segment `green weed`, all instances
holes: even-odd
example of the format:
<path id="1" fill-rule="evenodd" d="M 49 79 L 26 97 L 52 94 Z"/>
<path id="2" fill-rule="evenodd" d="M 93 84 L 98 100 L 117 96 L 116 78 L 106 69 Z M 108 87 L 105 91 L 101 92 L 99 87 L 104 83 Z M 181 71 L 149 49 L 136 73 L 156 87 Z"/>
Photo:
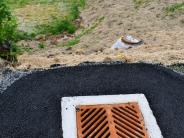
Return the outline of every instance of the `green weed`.
<path id="1" fill-rule="evenodd" d="M 35 38 L 37 34 L 33 33 L 29 33 L 20 31 L 17 31 L 15 37 L 16 42 L 20 41 L 21 40 L 31 40 Z"/>
<path id="2" fill-rule="evenodd" d="M 15 44 L 12 44 L 10 52 L 10 59 L 11 57 L 10 61 L 14 63 L 17 62 L 17 56 L 23 53 L 24 52 L 23 49 L 22 49 L 19 47 L 14 43 Z"/>
<path id="3" fill-rule="evenodd" d="M 169 6 L 165 8 L 166 13 L 168 14 L 172 14 L 176 12 L 184 10 L 184 2 L 180 3 L 176 3 Z"/>
<path id="4" fill-rule="evenodd" d="M 77 37 L 73 39 L 68 41 L 65 45 L 66 47 L 70 47 L 75 45 L 79 43 L 80 43 L 80 38 Z"/>
<path id="5" fill-rule="evenodd" d="M 0 3 L 0 51 L 0 57 L 11 61 L 15 61 L 16 60 L 17 46 L 15 44 L 16 35 L 17 25 L 15 17 L 13 16 L 12 15 L 9 8 L 4 0 L 1 0 Z"/>
<path id="6" fill-rule="evenodd" d="M 69 12 L 68 17 L 70 20 L 74 20 L 78 18 L 80 14 L 79 7 L 78 3 L 74 2 L 70 4 Z"/>
<path id="7" fill-rule="evenodd" d="M 136 9 L 148 2 L 148 0 L 133 0 L 134 4 Z"/>
<path id="8" fill-rule="evenodd" d="M 86 4 L 86 0 L 79 0 L 79 3 L 81 8 L 85 8 Z"/>
<path id="9" fill-rule="evenodd" d="M 38 46 L 39 49 L 44 49 L 45 47 L 46 46 L 42 43 L 38 44 Z"/>
<path id="10" fill-rule="evenodd" d="M 38 26 L 37 30 L 38 30 L 37 34 L 49 34 L 56 35 L 61 33 L 66 32 L 70 34 L 73 34 L 77 29 L 76 25 L 71 21 L 67 19 L 63 19 L 57 18 L 53 20 L 50 23 L 43 25 Z"/>

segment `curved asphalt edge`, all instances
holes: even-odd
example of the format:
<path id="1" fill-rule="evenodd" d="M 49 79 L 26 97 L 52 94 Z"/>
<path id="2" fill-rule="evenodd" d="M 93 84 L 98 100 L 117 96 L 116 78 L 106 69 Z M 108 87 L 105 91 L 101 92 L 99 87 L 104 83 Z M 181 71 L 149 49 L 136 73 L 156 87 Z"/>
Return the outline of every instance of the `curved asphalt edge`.
<path id="1" fill-rule="evenodd" d="M 10 86 L 16 81 L 23 77 L 24 77 L 35 72 L 38 72 L 48 70 L 57 69 L 63 67 L 65 67 L 65 65 L 55 64 L 53 66 L 52 64 L 50 68 L 42 69 L 26 70 L 17 70 L 17 71 L 9 69 L 4 69 L 2 72 L 0 69 L 0 94 L 1 94 Z M 181 75 L 184 75 L 184 64 L 175 64 L 167 67 L 160 64 L 156 64 L 144 63 L 147 64 L 161 66 L 166 68 L 171 69 L 175 72 Z M 78 66 L 83 66 L 106 65 L 112 65 L 125 64 L 124 62 L 120 61 L 117 61 L 113 62 L 84 62 L 79 64 Z"/>
<path id="2" fill-rule="evenodd" d="M 41 72 L 47 70 L 57 69 L 63 67 L 65 67 L 65 65 L 58 64 L 54 64 L 50 66 L 50 68 L 41 69 L 25 70 L 12 70 L 8 68 L 7 69 L 3 69 L 2 72 L 0 69 L 0 94 L 1 94 L 10 86 L 16 81 L 23 77 L 24 77 L 35 72 Z M 119 61 L 115 61 L 117 62 L 84 62 L 79 64 L 78 66 L 82 66 L 99 65 L 112 65 L 123 64 L 123 62 Z"/>
<path id="3" fill-rule="evenodd" d="M 163 134 L 167 138 L 180 138 L 184 137 L 184 109 L 182 106 L 184 103 L 184 77 L 176 73 L 169 69 L 156 65 L 150 65 L 141 63 L 141 64 L 96 65 L 81 66 L 60 68 L 56 69 L 37 72 L 26 76 L 17 81 L 7 89 L 4 93 L 0 95 L 0 137 L 6 138 L 13 137 L 22 138 L 27 137 L 34 138 L 39 137 L 60 138 L 62 137 L 61 124 L 61 115 L 60 98 L 65 96 L 100 95 L 123 94 L 144 93 L 149 102 Z"/>

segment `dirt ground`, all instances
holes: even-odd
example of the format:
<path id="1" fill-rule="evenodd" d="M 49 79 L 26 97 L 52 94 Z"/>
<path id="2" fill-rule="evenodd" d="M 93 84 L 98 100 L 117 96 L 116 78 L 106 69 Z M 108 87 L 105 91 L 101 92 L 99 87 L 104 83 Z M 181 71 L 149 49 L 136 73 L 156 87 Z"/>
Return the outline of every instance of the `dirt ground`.
<path id="1" fill-rule="evenodd" d="M 60 47 L 50 48 L 45 49 L 35 52 L 29 53 L 25 53 L 18 57 L 19 64 L 16 69 L 18 69 L 48 68 L 51 64 L 58 64 L 75 65 L 81 62 L 90 61 L 113 61 L 138 62 L 161 63 L 165 65 L 169 65 L 179 63 L 184 63 L 184 14 L 177 13 L 171 16 L 166 16 L 166 15 L 163 9 L 175 1 L 169 0 L 157 0 L 151 1 L 137 9 L 135 9 L 134 4 L 132 0 L 88 0 L 86 8 L 82 11 L 81 16 L 83 19 L 83 23 L 84 27 L 90 26 L 97 18 L 104 17 L 104 20 L 90 33 L 82 37 L 80 43 L 76 45 L 72 48 L 68 49 Z M 114 50 L 110 48 L 116 40 L 124 33 L 133 35 L 143 39 L 145 43 L 139 47 L 128 49 Z M 178 0 L 179 2 L 183 0 Z"/>

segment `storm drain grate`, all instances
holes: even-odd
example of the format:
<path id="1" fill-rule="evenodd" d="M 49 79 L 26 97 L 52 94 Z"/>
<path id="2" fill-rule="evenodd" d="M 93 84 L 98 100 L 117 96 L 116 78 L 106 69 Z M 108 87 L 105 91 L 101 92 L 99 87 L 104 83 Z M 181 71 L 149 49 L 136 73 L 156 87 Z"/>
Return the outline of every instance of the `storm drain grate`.
<path id="1" fill-rule="evenodd" d="M 96 105 L 83 105 L 79 106 L 76 108 L 77 120 L 77 134 L 78 138 L 148 138 L 148 134 L 145 125 L 143 117 L 138 105 L 138 103 L 126 103 L 124 104 L 116 104 Z"/>

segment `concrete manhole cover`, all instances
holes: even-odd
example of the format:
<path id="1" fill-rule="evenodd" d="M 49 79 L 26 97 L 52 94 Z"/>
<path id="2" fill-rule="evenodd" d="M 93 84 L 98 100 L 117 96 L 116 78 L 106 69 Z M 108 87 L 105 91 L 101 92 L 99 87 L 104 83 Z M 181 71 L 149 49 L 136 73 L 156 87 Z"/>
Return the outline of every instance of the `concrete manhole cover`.
<path id="1" fill-rule="evenodd" d="M 66 97 L 62 98 L 62 121 L 63 137 L 66 138 L 125 138 L 163 138 L 160 129 L 152 112 L 147 101 L 146 97 L 142 94 L 133 94 L 131 95 L 120 95 L 98 96 L 92 96 L 70 97 Z"/>

